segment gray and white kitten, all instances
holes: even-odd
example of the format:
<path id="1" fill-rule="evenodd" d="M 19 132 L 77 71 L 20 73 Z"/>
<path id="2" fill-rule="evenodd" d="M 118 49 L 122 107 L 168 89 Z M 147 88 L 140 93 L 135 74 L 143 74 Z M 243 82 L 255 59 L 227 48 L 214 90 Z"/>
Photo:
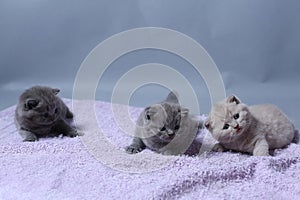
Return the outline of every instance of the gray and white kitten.
<path id="1" fill-rule="evenodd" d="M 286 145 L 290 144 L 295 136 L 295 130 L 293 125 L 287 117 L 275 106 L 270 104 L 249 106 L 242 103 L 236 96 L 232 95 L 226 99 L 214 105 L 205 123 L 205 127 L 210 131 L 212 135 L 219 143 L 215 145 L 213 150 L 220 151 L 224 151 L 227 149 L 253 154 L 255 156 L 269 156 L 269 150 L 285 147 Z"/>
<path id="2" fill-rule="evenodd" d="M 62 134 L 66 136 L 73 137 L 77 136 L 78 134 L 77 130 L 70 125 L 70 123 L 73 118 L 73 114 L 64 103 L 57 95 L 60 90 L 51 88 L 50 87 L 34 86 L 21 94 L 15 111 L 15 123 L 20 135 L 23 137 L 23 141 L 35 141 L 41 137 L 57 135 Z"/>
<path id="3" fill-rule="evenodd" d="M 177 97 L 172 91 L 168 96 L 166 100 L 160 103 L 151 106 L 144 109 L 140 115 L 137 121 L 137 126 L 135 130 L 135 136 L 131 145 L 126 148 L 126 152 L 131 154 L 140 152 L 147 147 L 152 150 L 166 155 L 176 155 L 184 153 L 190 145 L 196 136 L 198 129 L 199 125 L 199 121 L 193 118 L 189 114 L 189 110 L 181 106 L 178 101 Z"/>

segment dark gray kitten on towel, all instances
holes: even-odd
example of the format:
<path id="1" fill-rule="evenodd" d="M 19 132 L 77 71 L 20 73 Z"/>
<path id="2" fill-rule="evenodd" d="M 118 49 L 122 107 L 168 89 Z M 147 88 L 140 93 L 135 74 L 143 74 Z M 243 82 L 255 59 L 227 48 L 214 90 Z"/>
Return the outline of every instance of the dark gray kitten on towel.
<path id="1" fill-rule="evenodd" d="M 23 137 L 23 141 L 35 141 L 41 137 L 52 136 L 56 136 L 60 134 L 71 137 L 74 137 L 79 135 L 76 129 L 69 124 L 73 118 L 73 114 L 64 103 L 57 95 L 60 90 L 47 87 L 39 86 L 35 86 L 22 93 L 19 99 L 15 113 L 15 123 L 20 135 Z"/>
<path id="2" fill-rule="evenodd" d="M 135 136 L 131 145 L 126 148 L 126 152 L 132 154 L 137 153 L 141 151 L 147 147 L 152 150 L 165 155 L 176 155 L 185 153 L 185 152 L 195 138 L 199 127 L 200 126 L 200 122 L 192 117 L 189 113 L 189 111 L 187 108 L 180 106 L 176 95 L 172 91 L 168 96 L 165 101 L 148 107 L 143 110 L 138 119 L 136 125 Z"/>

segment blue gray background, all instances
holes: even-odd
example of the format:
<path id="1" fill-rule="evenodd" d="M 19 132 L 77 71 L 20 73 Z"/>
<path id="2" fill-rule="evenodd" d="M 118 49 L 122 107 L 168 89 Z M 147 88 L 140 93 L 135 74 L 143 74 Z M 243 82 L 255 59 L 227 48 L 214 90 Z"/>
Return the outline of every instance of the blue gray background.
<path id="1" fill-rule="evenodd" d="M 210 0 L 191 0 L 187 1 L 173 0 L 146 0 L 142 1 L 132 0 L 128 1 L 118 0 L 97 1 L 73 0 L 50 1 L 36 0 L 0 0 L 0 7 L 0 106 L 1 110 L 16 103 L 19 95 L 24 89 L 37 84 L 54 86 L 62 89 L 61 96 L 71 99 L 74 80 L 78 69 L 85 58 L 94 47 L 107 38 L 119 32 L 134 28 L 151 26 L 169 28 L 186 34 L 202 45 L 212 57 L 219 69 L 223 78 L 227 95 L 233 93 L 239 96 L 241 100 L 248 104 L 271 103 L 278 105 L 291 119 L 299 129 L 300 123 L 300 114 L 299 109 L 300 97 L 299 93 L 300 51 L 300 0 L 228 0 L 224 1 Z M 201 76 L 184 60 L 173 54 L 158 50 L 149 49 L 132 52 L 120 57 L 109 68 L 99 83 L 96 96 L 98 100 L 110 101 L 112 89 L 119 78 L 127 71 L 137 65 L 152 62 L 168 65 L 179 71 L 190 80 L 197 93 L 202 113 L 208 113 L 211 106 L 209 94 Z M 167 89 L 154 85 L 149 85 L 138 89 L 131 98 L 130 105 L 143 106 L 162 100 L 167 93 Z"/>

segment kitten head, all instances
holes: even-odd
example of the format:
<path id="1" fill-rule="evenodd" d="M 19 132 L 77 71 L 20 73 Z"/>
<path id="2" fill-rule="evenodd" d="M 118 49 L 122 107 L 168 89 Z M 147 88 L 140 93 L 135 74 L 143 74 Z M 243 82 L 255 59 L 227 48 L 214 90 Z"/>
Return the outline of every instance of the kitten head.
<path id="1" fill-rule="evenodd" d="M 162 141 L 169 142 L 173 139 L 180 128 L 181 119 L 188 114 L 188 109 L 186 108 L 182 108 L 179 104 L 175 104 L 166 102 L 162 102 L 164 103 L 156 104 L 146 108 L 144 114 L 145 112 L 144 121 L 146 122 L 147 126 L 147 132 L 149 132 L 159 137 Z"/>
<path id="2" fill-rule="evenodd" d="M 19 101 L 19 106 L 22 110 L 20 114 L 29 121 L 34 124 L 39 125 L 47 125 L 51 124 L 57 119 L 60 114 L 60 103 L 57 97 L 55 96 L 59 93 L 60 89 L 55 89 L 48 87 L 36 86 L 27 90 L 20 96 Z"/>
<path id="3" fill-rule="evenodd" d="M 208 117 L 205 122 L 205 126 L 212 134 L 215 139 L 222 143 L 228 143 L 234 140 L 247 131 L 252 119 L 247 106 L 240 101 L 236 96 L 232 95 L 226 99 L 214 105 Z"/>

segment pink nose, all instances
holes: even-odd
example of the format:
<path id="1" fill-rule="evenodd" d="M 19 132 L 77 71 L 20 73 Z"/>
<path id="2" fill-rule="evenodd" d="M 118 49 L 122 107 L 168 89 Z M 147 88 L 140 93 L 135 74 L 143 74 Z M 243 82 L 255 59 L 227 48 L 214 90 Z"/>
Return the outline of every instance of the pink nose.
<path id="1" fill-rule="evenodd" d="M 236 126 L 235 125 L 234 129 L 239 129 L 239 125 L 237 123 Z"/>

